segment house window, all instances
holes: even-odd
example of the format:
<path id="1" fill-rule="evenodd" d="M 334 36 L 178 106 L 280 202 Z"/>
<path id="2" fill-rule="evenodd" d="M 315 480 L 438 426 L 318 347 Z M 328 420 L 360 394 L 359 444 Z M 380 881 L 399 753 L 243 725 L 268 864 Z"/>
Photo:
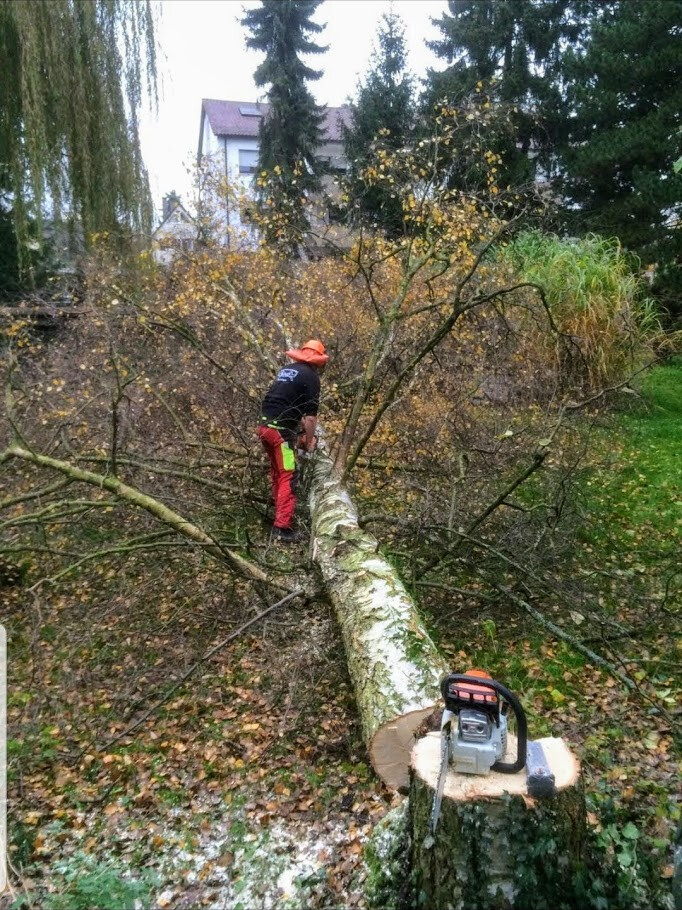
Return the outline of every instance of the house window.
<path id="1" fill-rule="evenodd" d="M 258 105 L 251 104 L 239 105 L 239 111 L 242 116 L 263 117 L 263 112 Z"/>
<path id="2" fill-rule="evenodd" d="M 257 172 L 258 158 L 258 150 L 247 150 L 239 149 L 239 174 L 253 174 Z"/>
<path id="3" fill-rule="evenodd" d="M 323 166 L 324 170 L 328 173 L 342 174 L 346 172 L 347 168 L 345 161 L 341 156 L 318 156 L 318 160 Z"/>
<path id="4" fill-rule="evenodd" d="M 327 220 L 329 224 L 341 224 L 345 223 L 347 215 L 345 209 L 341 206 L 330 201 L 327 211 Z"/>

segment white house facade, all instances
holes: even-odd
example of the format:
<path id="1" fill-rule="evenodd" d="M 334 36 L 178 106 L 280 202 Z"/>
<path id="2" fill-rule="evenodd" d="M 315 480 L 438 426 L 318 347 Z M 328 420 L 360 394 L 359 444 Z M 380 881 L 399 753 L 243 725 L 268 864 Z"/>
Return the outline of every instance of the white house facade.
<path id="1" fill-rule="evenodd" d="M 203 99 L 202 103 L 198 152 L 198 163 L 200 167 L 209 159 L 233 188 L 237 188 L 237 196 L 243 195 L 247 200 L 251 194 L 258 161 L 260 123 L 269 111 L 269 104 L 210 99 Z M 348 107 L 326 108 L 324 125 L 325 142 L 319 147 L 317 157 L 326 163 L 331 171 L 342 172 L 348 167 L 344 151 L 341 123 L 350 123 L 350 111 Z M 228 229 L 226 233 L 228 245 L 232 234 L 249 235 L 248 205 L 226 201 L 223 219 Z"/>

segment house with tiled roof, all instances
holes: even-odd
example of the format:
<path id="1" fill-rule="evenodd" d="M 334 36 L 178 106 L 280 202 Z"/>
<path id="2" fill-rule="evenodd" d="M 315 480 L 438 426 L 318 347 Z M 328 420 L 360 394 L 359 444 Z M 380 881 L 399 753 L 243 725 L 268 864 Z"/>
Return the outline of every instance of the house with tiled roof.
<path id="1" fill-rule="evenodd" d="M 173 192 L 163 197 L 162 210 L 162 220 L 153 232 L 152 237 L 152 245 L 154 260 L 163 265 L 169 265 L 180 251 L 189 252 L 195 249 L 198 232 L 197 225 L 194 219 L 182 204 L 179 197 Z"/>
<path id="2" fill-rule="evenodd" d="M 200 167 L 208 157 L 233 185 L 240 185 L 247 194 L 252 185 L 258 162 L 260 124 L 269 111 L 269 104 L 203 98 L 202 103 L 198 149 L 198 163 Z M 348 168 L 343 146 L 342 123 L 350 123 L 350 109 L 346 107 L 327 107 L 325 113 L 324 130 L 325 138 L 318 150 L 317 157 L 326 163 L 332 172 L 343 172 Z M 244 228 L 247 220 L 243 207 L 234 206 L 227 214 L 229 227 Z"/>

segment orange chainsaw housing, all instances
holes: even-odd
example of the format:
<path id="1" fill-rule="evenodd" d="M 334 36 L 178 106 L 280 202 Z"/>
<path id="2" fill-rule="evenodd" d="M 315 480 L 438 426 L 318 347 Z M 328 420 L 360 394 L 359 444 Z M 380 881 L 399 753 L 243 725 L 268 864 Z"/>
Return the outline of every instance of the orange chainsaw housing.
<path id="1" fill-rule="evenodd" d="M 497 693 L 485 686 L 478 686 L 468 683 L 458 683 L 451 688 L 451 695 L 466 701 L 494 707 L 499 701 Z M 487 672 L 476 669 L 471 669 L 466 671 L 464 675 L 472 677 L 478 677 L 482 679 L 493 679 Z"/>

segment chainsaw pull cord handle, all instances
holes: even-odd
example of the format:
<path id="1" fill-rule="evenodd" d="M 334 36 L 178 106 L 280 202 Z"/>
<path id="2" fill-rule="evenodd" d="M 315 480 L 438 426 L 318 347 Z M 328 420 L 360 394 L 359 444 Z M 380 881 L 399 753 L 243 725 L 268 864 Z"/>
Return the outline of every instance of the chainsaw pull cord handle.
<path id="1" fill-rule="evenodd" d="M 517 723 L 517 758 L 515 762 L 495 762 L 490 769 L 502 773 L 515 773 L 523 769 L 526 763 L 527 743 L 527 721 L 525 712 L 518 698 L 506 687 L 495 680 L 458 674 L 450 674 L 441 680 L 441 691 L 447 707 L 451 711 L 449 704 L 451 700 L 449 693 L 449 687 L 453 684 L 464 683 L 479 687 L 483 686 L 496 692 L 512 707 Z"/>

